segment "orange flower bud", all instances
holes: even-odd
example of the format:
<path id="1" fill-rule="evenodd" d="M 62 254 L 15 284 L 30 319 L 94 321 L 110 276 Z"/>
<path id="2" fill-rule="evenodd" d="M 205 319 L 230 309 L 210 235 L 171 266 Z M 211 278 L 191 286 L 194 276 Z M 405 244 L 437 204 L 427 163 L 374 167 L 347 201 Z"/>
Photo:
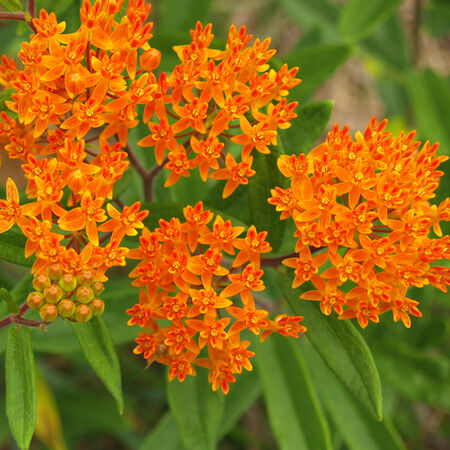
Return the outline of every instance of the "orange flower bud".
<path id="1" fill-rule="evenodd" d="M 58 312 L 57 307 L 53 304 L 45 304 L 40 308 L 39 313 L 42 320 L 47 322 L 51 322 L 56 320 L 58 316 Z"/>
<path id="2" fill-rule="evenodd" d="M 27 303 L 30 308 L 34 309 L 38 309 L 44 304 L 44 300 L 41 292 L 33 292 L 28 295 L 27 299 Z"/>
<path id="3" fill-rule="evenodd" d="M 60 301 L 64 294 L 62 290 L 58 285 L 54 284 L 49 286 L 44 289 L 44 298 L 46 302 L 55 304 L 59 302 Z"/>
<path id="4" fill-rule="evenodd" d="M 77 281 L 76 277 L 72 274 L 68 273 L 70 274 L 65 273 L 59 280 L 59 285 L 63 291 L 68 292 L 70 292 L 76 289 L 77 285 Z"/>
<path id="5" fill-rule="evenodd" d="M 58 305 L 58 311 L 60 316 L 65 318 L 73 316 L 74 310 L 75 312 L 75 304 L 72 300 L 68 299 L 63 299 Z"/>
<path id="6" fill-rule="evenodd" d="M 90 303 L 89 306 L 91 307 L 93 315 L 95 316 L 103 314 L 105 306 L 105 305 L 104 301 L 98 298 L 94 298 Z"/>
<path id="7" fill-rule="evenodd" d="M 92 289 L 88 286 L 82 286 L 77 289 L 76 294 L 76 299 L 81 303 L 86 304 L 90 302 L 94 297 L 94 294 Z"/>
<path id="8" fill-rule="evenodd" d="M 91 285 L 93 281 L 94 273 L 90 270 L 86 270 L 76 275 L 78 276 L 77 277 L 77 281 L 79 286 L 87 286 Z"/>
<path id="9" fill-rule="evenodd" d="M 75 311 L 75 315 L 74 316 L 77 321 L 83 323 L 89 321 L 92 317 L 92 312 L 89 306 L 84 304 L 80 304 L 76 307 Z"/>
<path id="10" fill-rule="evenodd" d="M 94 295 L 98 296 L 99 295 L 104 291 L 104 285 L 103 283 L 99 281 L 95 281 L 92 285 L 92 290 L 93 288 Z"/>
<path id="11" fill-rule="evenodd" d="M 154 48 L 151 48 L 143 53 L 140 58 L 140 64 L 142 69 L 146 71 L 152 71 L 156 69 L 159 65 L 161 60 L 161 55 L 160 51 Z"/>
<path id="12" fill-rule="evenodd" d="M 51 280 L 56 281 L 60 279 L 64 272 L 64 270 L 63 266 L 59 263 L 55 263 L 48 267 L 47 271 L 48 275 Z"/>
<path id="13" fill-rule="evenodd" d="M 50 286 L 51 283 L 49 278 L 45 275 L 41 274 L 37 274 L 39 275 L 36 275 L 33 281 L 33 288 L 37 290 L 42 292 L 46 287 Z"/>

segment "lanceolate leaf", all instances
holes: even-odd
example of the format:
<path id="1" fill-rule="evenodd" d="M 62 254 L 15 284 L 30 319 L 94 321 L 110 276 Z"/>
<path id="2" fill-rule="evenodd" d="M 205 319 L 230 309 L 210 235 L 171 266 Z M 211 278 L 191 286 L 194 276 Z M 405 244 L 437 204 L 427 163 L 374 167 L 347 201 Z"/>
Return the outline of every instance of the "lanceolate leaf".
<path id="1" fill-rule="evenodd" d="M 284 59 L 289 67 L 293 67 L 298 66 L 300 70 L 298 76 L 304 81 L 290 91 L 289 99 L 292 100 L 304 101 L 306 96 L 310 94 L 327 80 L 341 64 L 345 62 L 351 53 L 351 46 L 344 44 L 328 44 L 324 45 L 319 45 L 295 51 Z"/>
<path id="2" fill-rule="evenodd" d="M 179 432 L 184 445 L 188 450 L 211 450 L 215 449 L 221 420 L 223 416 L 224 404 L 225 397 L 220 390 L 215 392 L 211 391 L 211 386 L 207 380 L 206 371 L 200 368 L 195 377 L 188 376 L 182 384 L 176 379 L 168 383 L 167 389 L 169 405 L 177 423 Z"/>
<path id="3" fill-rule="evenodd" d="M 305 317 L 304 324 L 308 328 L 307 336 L 328 366 L 341 380 L 367 410 L 378 420 L 382 420 L 382 399 L 380 378 L 371 352 L 361 335 L 349 321 L 340 321 L 334 316 L 327 316 L 323 315 L 315 302 L 299 299 L 300 291 L 291 289 L 292 279 L 284 273 L 280 272 L 278 276 L 278 282 L 285 296 L 294 312 Z"/>
<path id="4" fill-rule="evenodd" d="M 284 153 L 279 142 L 277 147 L 271 147 L 271 153 L 267 155 L 256 152 L 254 153 L 253 169 L 257 172 L 254 176 L 250 178 L 248 188 L 249 200 L 250 218 L 252 223 L 256 228 L 258 232 L 263 231 L 267 231 L 268 235 L 267 239 L 270 243 L 273 251 L 277 251 L 282 243 L 286 224 L 285 221 L 280 221 L 279 214 L 273 206 L 269 204 L 267 200 L 271 195 L 270 190 L 276 187 L 286 187 L 286 179 L 279 171 L 277 165 L 277 160 L 280 155 Z"/>
<path id="5" fill-rule="evenodd" d="M 6 367 L 6 412 L 11 431 L 16 442 L 20 449 L 26 449 L 28 448 L 34 432 L 36 421 L 36 417 L 37 399 L 34 360 L 30 337 L 29 329 L 25 327 L 20 327 L 10 326 L 8 334 L 5 365 Z"/>
<path id="6" fill-rule="evenodd" d="M 97 317 L 93 317 L 89 322 L 83 323 L 70 323 L 80 344 L 82 350 L 91 366 L 116 401 L 119 412 L 122 413 L 123 409 L 123 400 L 121 382 L 121 375 L 119 362 L 110 333 L 101 318 Z"/>
<path id="7" fill-rule="evenodd" d="M 347 447 L 351 450 L 401 450 L 405 448 L 398 433 L 386 417 L 381 423 L 367 413 L 330 370 L 326 366 L 316 350 L 307 341 L 301 341 L 299 347 L 313 376 L 315 386 L 329 416 L 342 436 Z"/>
<path id="8" fill-rule="evenodd" d="M 11 229 L 6 232 L 0 234 L 0 258 L 7 261 L 24 266 L 29 267 L 33 265 L 35 259 L 34 256 L 29 258 L 25 258 L 24 253 L 25 246 L 26 242 L 26 238 L 23 234 L 19 232 L 14 229 Z"/>
<path id="9" fill-rule="evenodd" d="M 272 428 L 280 449 L 285 450 L 296 449 L 300 450 L 307 449 L 331 449 L 329 430 L 312 384 L 310 376 L 301 354 L 292 338 L 288 338 L 277 336 L 272 336 L 255 350 L 255 357 L 263 388 L 264 396 Z"/>
<path id="10" fill-rule="evenodd" d="M 9 110 L 4 102 L 11 99 L 11 94 L 15 92 L 15 90 L 13 89 L 8 89 L 1 92 L 0 93 L 0 112 L 3 111 L 9 111 Z"/>
<path id="11" fill-rule="evenodd" d="M 261 392 L 261 387 L 258 374 L 254 371 L 242 373 L 238 377 L 237 382 L 230 385 L 230 390 L 225 399 L 225 403 L 222 416 L 217 434 L 217 440 L 219 440 L 227 434 L 235 425 L 240 418 L 256 400 L 259 396 Z M 158 447 L 158 450 L 179 450 L 183 447 L 176 420 L 172 412 L 167 412 L 161 419 L 156 426 L 146 438 L 139 448 L 139 450 L 151 450 Z"/>
<path id="12" fill-rule="evenodd" d="M 320 137 L 323 133 L 329 121 L 334 104 L 332 100 L 319 100 L 309 102 L 298 107 L 296 111 L 298 117 L 291 121 L 291 127 L 285 130 L 279 131 L 279 137 L 283 145 L 285 154 L 298 154 L 302 152 L 306 153 L 311 150 L 314 144 Z"/>
<path id="13" fill-rule="evenodd" d="M 365 0 L 350 0 L 345 5 L 340 17 L 339 24 L 339 29 L 343 37 L 350 41 L 357 41 L 370 35 L 375 28 L 377 26 L 391 16 L 401 1 L 402 0 L 372 0 L 368 2 Z"/>
<path id="14" fill-rule="evenodd" d="M 184 448 L 180 436 L 175 419 L 172 413 L 168 412 L 160 419 L 157 425 L 153 428 L 151 432 L 144 440 L 138 449 L 139 450 L 152 450 L 156 449 L 161 450 L 179 450 Z"/>

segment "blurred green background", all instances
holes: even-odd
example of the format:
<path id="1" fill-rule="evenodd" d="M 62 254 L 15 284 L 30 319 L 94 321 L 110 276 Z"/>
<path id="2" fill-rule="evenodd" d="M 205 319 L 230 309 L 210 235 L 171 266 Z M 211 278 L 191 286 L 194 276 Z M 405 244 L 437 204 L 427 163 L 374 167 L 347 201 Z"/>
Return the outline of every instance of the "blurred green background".
<path id="1" fill-rule="evenodd" d="M 390 120 L 388 128 L 393 133 L 417 128 L 420 140 L 440 141 L 442 154 L 450 154 L 450 3 L 446 0 L 373 0 L 369 1 L 285 0 L 154 0 L 151 13 L 154 37 L 149 43 L 163 53 L 161 70 L 171 70 L 177 61 L 171 46 L 189 42 L 189 29 L 199 20 L 212 23 L 218 46 L 224 45 L 230 24 L 243 25 L 257 38 L 272 37 L 272 47 L 278 50 L 275 62 L 288 62 L 289 66 L 299 66 L 302 84 L 289 96 L 302 104 L 315 99 L 332 99 L 335 103 L 327 130 L 336 122 L 350 126 L 352 132 L 363 130 L 372 115 Z M 112 272 L 104 297 L 107 307 L 104 317 L 111 331 L 120 356 L 126 412 L 120 417 L 113 401 L 87 364 L 70 329 L 61 322 L 51 326 L 47 333 L 37 332 L 32 336 L 40 378 L 39 389 L 38 437 L 33 440 L 32 449 L 182 449 L 173 417 L 167 413 L 166 376 L 164 367 L 154 365 L 144 371 L 144 361 L 131 353 L 137 330 L 126 326 L 125 310 L 137 300 L 137 290 L 130 286 L 125 271 Z M 374 355 L 382 381 L 385 419 L 381 425 L 367 414 L 323 363 L 305 337 L 300 345 L 307 374 L 324 410 L 333 449 L 450 449 L 450 308 L 448 295 L 430 287 L 409 290 L 408 297 L 421 301 L 422 319 L 414 319 L 410 331 L 388 317 L 382 317 L 379 325 L 370 325 L 362 333 Z M 220 449 L 260 449 L 289 448 L 289 443 L 280 444 L 279 434 L 271 432 L 257 365 L 254 372 L 238 379 L 235 397 L 247 397 L 246 403 L 237 412 L 232 409 L 221 431 Z M 157 201 L 191 202 L 214 197 L 214 185 L 206 187 L 195 177 L 182 181 L 168 191 L 157 188 Z M 0 22 L 0 54 L 15 55 L 30 32 L 25 24 Z M 79 27 L 79 0 L 36 0 L 37 7 L 55 11 L 59 20 L 67 20 L 69 32 Z M 0 263 L 0 284 L 11 289 L 27 272 L 18 266 Z M 0 449 L 14 448 L 4 413 L 4 391 L 0 391 Z M 277 311 L 286 305 L 269 269 L 268 290 L 264 298 L 275 303 Z M 139 182 L 133 181 L 124 188 L 124 201 L 139 199 Z M 236 196 L 219 204 L 221 209 L 244 220 L 233 206 Z M 442 179 L 437 200 L 441 200 L 450 192 L 449 174 Z M 5 160 L 0 172 L 2 181 L 19 167 Z M 0 358 L 0 385 L 4 386 L 4 358 Z M 4 351 L 5 330 L 0 330 L 0 352 Z M 143 129 L 135 129 L 130 140 L 137 140 Z"/>

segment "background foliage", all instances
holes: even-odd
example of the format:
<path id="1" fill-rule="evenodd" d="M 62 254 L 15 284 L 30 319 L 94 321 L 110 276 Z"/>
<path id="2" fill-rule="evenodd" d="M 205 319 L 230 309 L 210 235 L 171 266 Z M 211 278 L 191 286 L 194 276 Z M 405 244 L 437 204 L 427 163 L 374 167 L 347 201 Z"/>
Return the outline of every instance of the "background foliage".
<path id="1" fill-rule="evenodd" d="M 62 321 L 52 324 L 48 332 L 23 329 L 0 329 L 0 354 L 9 346 L 0 364 L 0 385 L 5 386 L 5 375 L 11 392 L 0 392 L 2 406 L 6 395 L 22 393 L 25 411 L 0 409 L 0 449 L 13 445 L 6 416 L 15 415 L 16 434 L 26 439 L 30 432 L 26 406 L 34 404 L 27 373 L 36 365 L 37 425 L 31 448 L 148 449 L 210 448 L 353 449 L 442 449 L 450 446 L 450 348 L 449 305 L 444 293 L 431 288 L 413 291 L 409 297 L 421 300 L 424 318 L 414 320 L 411 330 L 382 317 L 380 325 L 357 331 L 350 323 L 323 317 L 311 303 L 298 300 L 298 292 L 292 294 L 287 277 L 269 268 L 265 300 L 274 310 L 291 309 L 304 316 L 309 332 L 298 342 L 271 338 L 256 350 L 255 370 L 240 377 L 227 398 L 211 391 L 202 372 L 182 384 L 174 382 L 167 386 L 165 369 L 156 365 L 144 371 L 142 360 L 132 354 L 135 330 L 126 326 L 125 310 L 137 294 L 124 271 L 114 271 L 104 296 L 107 307 L 103 317 L 118 353 L 118 361 L 110 342 L 104 339 L 104 323 L 94 320 L 88 327 L 66 326 Z M 450 154 L 450 39 L 449 31 L 450 5 L 444 0 L 415 1 L 385 0 L 336 2 L 329 0 L 243 0 L 226 3 L 212 0 L 154 0 L 151 15 L 155 24 L 151 45 L 163 52 L 161 70 L 168 70 L 178 62 L 171 46 L 188 42 L 188 31 L 197 21 L 212 21 L 217 41 L 223 43 L 230 23 L 245 24 L 256 37 L 274 36 L 273 47 L 279 49 L 276 64 L 298 65 L 303 83 L 293 90 L 290 99 L 300 101 L 299 118 L 281 137 L 279 151 L 290 153 L 307 152 L 335 120 L 350 125 L 353 132 L 365 126 L 372 114 L 390 119 L 389 131 L 417 128 L 421 138 L 441 142 L 441 153 Z M 153 228 L 159 218 L 180 215 L 183 204 L 200 201 L 226 216 L 267 230 L 275 236 L 273 257 L 292 247 L 292 229 L 279 220 L 274 208 L 242 208 L 242 204 L 263 205 L 271 187 L 281 184 L 274 177 L 275 154 L 255 162 L 257 173 L 247 190 L 241 189 L 229 199 L 221 200 L 221 191 L 195 177 L 183 179 L 170 189 L 163 189 L 164 173 L 158 175 L 155 204 L 147 205 L 151 212 L 146 225 Z M 0 285 L 12 291 L 13 297 L 21 304 L 29 290 L 30 279 L 24 276 L 30 263 L 23 258 L 21 237 L 11 232 L 0 236 L 1 265 Z M 29 31 L 25 23 L 0 23 L 0 54 L 15 55 Z M 37 0 L 37 7 L 55 11 L 59 19 L 67 20 L 69 31 L 78 27 L 79 0 Z M 138 178 L 130 171 L 118 187 L 123 201 L 132 202 L 143 198 Z M 450 192 L 449 176 L 441 180 L 437 202 Z M 145 127 L 132 130 L 131 145 L 146 134 Z M 17 169 L 6 160 L 0 174 L 5 178 Z M 149 154 L 137 153 L 149 167 L 154 163 Z M 98 375 L 98 379 L 80 349 L 80 343 Z M 7 303 L 1 302 L 0 317 L 6 315 Z M 373 360 L 378 370 L 383 396 L 382 408 L 378 378 Z M 120 387 L 119 364 L 121 368 L 123 397 Z M 23 353 L 18 364 L 17 352 Z"/>

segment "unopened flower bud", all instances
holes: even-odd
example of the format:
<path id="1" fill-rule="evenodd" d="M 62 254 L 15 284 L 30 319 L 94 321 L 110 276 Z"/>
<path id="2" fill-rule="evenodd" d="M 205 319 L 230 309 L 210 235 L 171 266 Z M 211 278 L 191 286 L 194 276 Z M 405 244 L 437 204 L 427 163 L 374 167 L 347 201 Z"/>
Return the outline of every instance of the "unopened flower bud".
<path id="1" fill-rule="evenodd" d="M 30 308 L 35 309 L 39 309 L 44 303 L 44 301 L 42 293 L 38 292 L 33 292 L 28 295 L 27 299 L 27 303 Z"/>
<path id="2" fill-rule="evenodd" d="M 79 273 L 77 276 L 78 285 L 81 286 L 88 286 L 92 284 L 94 275 L 93 271 L 89 270 L 85 270 L 85 271 Z"/>
<path id="3" fill-rule="evenodd" d="M 51 322 L 55 320 L 58 316 L 58 311 L 56 305 L 52 304 L 45 304 L 40 308 L 39 313 L 42 320 L 47 322 Z"/>
<path id="4" fill-rule="evenodd" d="M 49 277 L 43 274 L 39 274 L 34 277 L 33 284 L 33 288 L 37 290 L 42 292 L 46 287 L 50 286 L 51 283 Z"/>
<path id="5" fill-rule="evenodd" d="M 76 305 L 75 304 L 72 300 L 68 299 L 63 299 L 58 305 L 58 311 L 60 316 L 65 318 L 70 317 L 74 314 L 75 309 Z"/>
<path id="6" fill-rule="evenodd" d="M 59 280 L 62 275 L 64 274 L 64 270 L 63 266 L 59 263 L 55 263 L 48 267 L 47 271 L 48 275 L 51 280 L 55 281 Z"/>
<path id="7" fill-rule="evenodd" d="M 70 292 L 76 289 L 77 285 L 77 281 L 76 277 L 72 274 L 68 273 L 65 273 L 59 280 L 59 285 L 63 291 L 68 292 Z"/>
<path id="8" fill-rule="evenodd" d="M 79 287 L 76 292 L 76 299 L 81 303 L 86 304 L 90 302 L 94 297 L 94 293 L 90 286 L 83 286 Z"/>
<path id="9" fill-rule="evenodd" d="M 58 285 L 54 284 L 49 286 L 44 289 L 44 297 L 46 302 L 55 304 L 59 302 L 63 296 L 64 294 L 62 290 Z"/>
<path id="10" fill-rule="evenodd" d="M 93 288 L 94 295 L 98 296 L 99 295 L 104 291 L 104 285 L 103 283 L 99 281 L 95 281 L 92 285 L 92 290 Z"/>
<path id="11" fill-rule="evenodd" d="M 140 58 L 140 65 L 143 70 L 148 71 L 152 71 L 158 67 L 160 63 L 161 59 L 161 55 L 160 51 L 154 48 L 151 48 L 143 53 Z"/>
<path id="12" fill-rule="evenodd" d="M 82 323 L 89 321 L 92 317 L 92 312 L 89 306 L 84 304 L 79 304 L 76 308 L 74 318 L 79 322 L 84 322 Z"/>
<path id="13" fill-rule="evenodd" d="M 105 305 L 104 301 L 98 298 L 94 298 L 90 303 L 89 306 L 91 307 L 93 315 L 95 316 L 103 314 L 105 306 Z"/>

